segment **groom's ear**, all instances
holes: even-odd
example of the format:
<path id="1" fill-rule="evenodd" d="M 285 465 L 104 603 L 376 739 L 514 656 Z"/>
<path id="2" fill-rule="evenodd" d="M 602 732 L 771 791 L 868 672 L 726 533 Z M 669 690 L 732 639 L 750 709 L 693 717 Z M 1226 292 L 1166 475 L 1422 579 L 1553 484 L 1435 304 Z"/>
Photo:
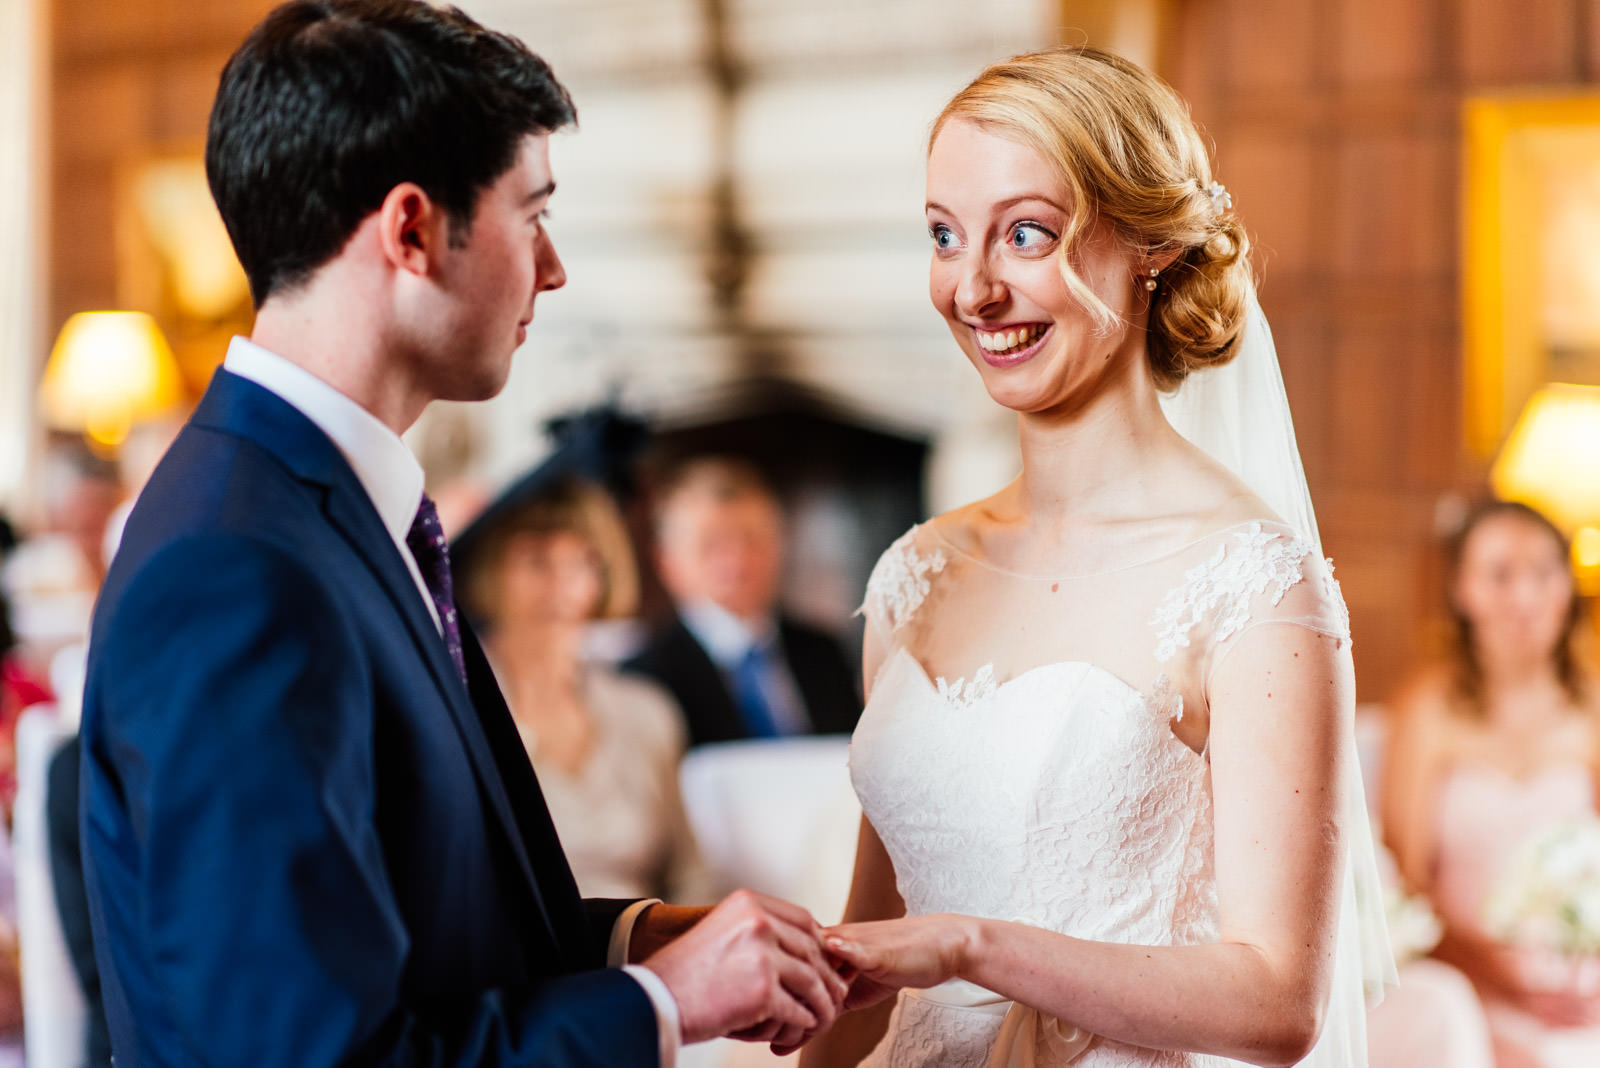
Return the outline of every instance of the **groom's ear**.
<path id="1" fill-rule="evenodd" d="M 427 274 L 449 241 L 449 221 L 447 213 L 418 184 L 403 182 L 395 186 L 384 199 L 377 212 L 379 243 L 385 258 L 393 268 L 418 276 Z"/>

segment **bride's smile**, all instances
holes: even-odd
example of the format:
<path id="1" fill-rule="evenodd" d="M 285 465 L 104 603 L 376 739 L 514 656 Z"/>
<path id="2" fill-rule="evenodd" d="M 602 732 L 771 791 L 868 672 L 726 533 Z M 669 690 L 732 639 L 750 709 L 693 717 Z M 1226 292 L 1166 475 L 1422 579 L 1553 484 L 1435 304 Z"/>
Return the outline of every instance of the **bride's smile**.
<path id="1" fill-rule="evenodd" d="M 1020 324 L 973 324 L 972 330 L 983 359 L 992 366 L 1001 368 L 1015 366 L 1029 360 L 1042 349 L 1052 324 L 1044 321 Z"/>

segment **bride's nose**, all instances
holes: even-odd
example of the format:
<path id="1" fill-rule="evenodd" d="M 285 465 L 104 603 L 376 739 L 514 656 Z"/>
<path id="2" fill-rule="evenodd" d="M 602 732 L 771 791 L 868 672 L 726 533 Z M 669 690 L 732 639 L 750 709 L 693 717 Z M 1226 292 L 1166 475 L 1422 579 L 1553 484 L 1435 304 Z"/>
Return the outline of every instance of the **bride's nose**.
<path id="1" fill-rule="evenodd" d="M 988 254 L 966 256 L 961 263 L 954 298 L 957 312 L 965 319 L 982 318 L 985 311 L 1004 299 L 1006 292 L 1005 284 L 995 269 L 996 265 Z"/>

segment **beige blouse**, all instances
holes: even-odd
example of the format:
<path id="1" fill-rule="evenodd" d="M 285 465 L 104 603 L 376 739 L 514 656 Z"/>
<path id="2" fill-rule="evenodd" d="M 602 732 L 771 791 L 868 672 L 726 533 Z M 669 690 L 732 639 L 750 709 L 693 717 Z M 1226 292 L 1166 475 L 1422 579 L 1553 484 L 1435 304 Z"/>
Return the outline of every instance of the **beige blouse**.
<path id="1" fill-rule="evenodd" d="M 654 683 L 593 664 L 585 669 L 584 695 L 594 722 L 595 738 L 584 766 L 574 775 L 539 760 L 536 731 L 519 722 L 518 728 L 537 774 L 557 830 L 581 892 L 587 897 L 619 898 L 660 897 L 675 904 L 708 904 L 715 900 L 717 890 L 696 846 L 679 790 L 678 773 L 686 742 L 681 714 L 670 696 Z"/>

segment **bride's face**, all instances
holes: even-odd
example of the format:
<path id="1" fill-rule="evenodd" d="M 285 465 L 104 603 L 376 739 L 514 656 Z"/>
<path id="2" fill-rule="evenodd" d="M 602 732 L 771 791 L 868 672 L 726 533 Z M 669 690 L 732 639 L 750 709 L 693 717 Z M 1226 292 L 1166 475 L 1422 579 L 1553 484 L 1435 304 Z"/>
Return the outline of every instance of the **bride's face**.
<path id="1" fill-rule="evenodd" d="M 1070 254 L 1075 272 L 1120 319 L 1108 333 L 1070 291 L 1061 272 L 1062 238 L 1074 210 L 1070 191 L 1043 156 L 1027 146 L 958 119 L 943 126 L 930 151 L 927 176 L 927 216 L 933 247 L 929 295 L 996 402 L 1021 412 L 1042 412 L 1081 404 L 1100 384 L 1127 370 L 1130 359 L 1144 360 L 1143 328 L 1148 308 L 1136 258 L 1103 223 L 1089 227 Z"/>

